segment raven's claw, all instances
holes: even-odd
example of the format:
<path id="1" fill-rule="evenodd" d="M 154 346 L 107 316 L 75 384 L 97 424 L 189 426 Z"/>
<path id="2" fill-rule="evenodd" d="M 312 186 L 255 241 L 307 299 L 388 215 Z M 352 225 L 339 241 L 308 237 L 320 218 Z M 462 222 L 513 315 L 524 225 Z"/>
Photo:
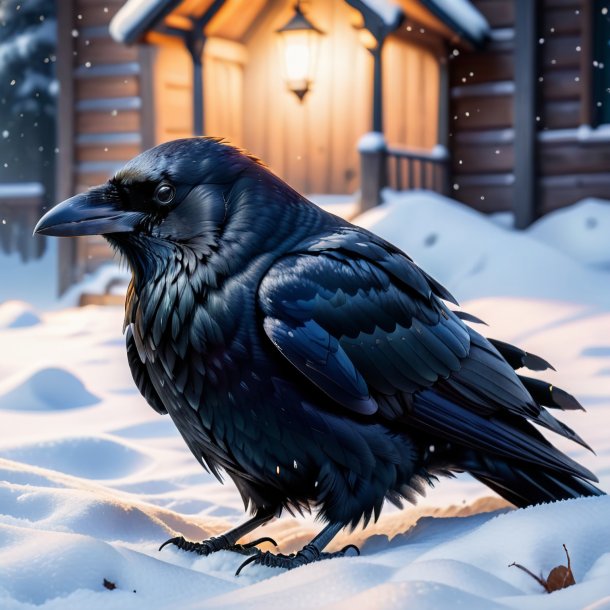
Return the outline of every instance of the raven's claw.
<path id="1" fill-rule="evenodd" d="M 237 577 L 246 566 L 253 564 L 257 564 L 266 566 L 283 568 L 289 570 L 314 562 L 332 558 L 345 556 L 346 552 L 351 549 L 355 550 L 357 555 L 361 555 L 357 546 L 351 544 L 336 552 L 322 552 L 313 544 L 308 544 L 296 554 L 285 555 L 283 554 L 273 554 L 267 551 L 256 554 L 245 560 L 239 567 L 236 572 Z"/>
<path id="2" fill-rule="evenodd" d="M 159 552 L 167 545 L 172 544 L 183 550 L 195 553 L 199 555 L 206 556 L 220 550 L 228 550 L 245 555 L 252 555 L 256 556 L 261 553 L 260 549 L 256 548 L 257 545 L 266 542 L 270 542 L 276 546 L 278 545 L 271 537 L 263 537 L 251 542 L 243 544 L 231 544 L 225 536 L 214 537 L 200 542 L 187 541 L 184 537 L 180 536 L 169 539 L 160 546 Z"/>

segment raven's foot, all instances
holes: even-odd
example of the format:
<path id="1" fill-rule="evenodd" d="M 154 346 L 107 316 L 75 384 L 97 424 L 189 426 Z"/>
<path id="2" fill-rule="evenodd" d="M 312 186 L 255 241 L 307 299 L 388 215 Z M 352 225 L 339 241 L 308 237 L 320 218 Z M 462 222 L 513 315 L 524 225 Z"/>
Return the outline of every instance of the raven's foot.
<path id="1" fill-rule="evenodd" d="M 263 537 L 251 542 L 243 544 L 231 544 L 228 538 L 223 535 L 198 542 L 193 542 L 186 540 L 181 536 L 169 539 L 160 546 L 159 552 L 167 545 L 172 544 L 183 550 L 195 553 L 199 555 L 206 556 L 220 550 L 227 550 L 239 553 L 245 555 L 258 555 L 262 553 L 256 546 L 265 542 L 270 542 L 276 546 L 278 545 L 271 537 Z"/>
<path id="2" fill-rule="evenodd" d="M 273 554 L 267 551 L 259 553 L 245 560 L 239 567 L 236 572 L 236 577 L 248 565 L 253 564 L 257 564 L 266 566 L 283 568 L 289 570 L 311 563 L 332 558 L 346 556 L 347 551 L 354 550 L 357 555 L 361 555 L 359 549 L 354 545 L 348 545 L 338 552 L 321 552 L 315 544 L 311 543 L 302 548 L 298 553 L 289 555 L 279 554 Z"/>

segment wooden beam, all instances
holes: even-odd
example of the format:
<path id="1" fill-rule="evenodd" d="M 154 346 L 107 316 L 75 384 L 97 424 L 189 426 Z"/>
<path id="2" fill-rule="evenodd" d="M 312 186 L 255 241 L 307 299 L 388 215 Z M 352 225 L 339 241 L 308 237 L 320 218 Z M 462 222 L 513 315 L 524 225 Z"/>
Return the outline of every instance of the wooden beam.
<path id="1" fill-rule="evenodd" d="M 522 229 L 530 225 L 536 216 L 536 180 L 537 176 L 536 165 L 536 112 L 537 39 L 537 3 L 526 0 L 516 0 L 515 5 L 515 95 L 514 99 L 515 151 L 515 181 L 513 207 L 516 227 Z"/>
<path id="2" fill-rule="evenodd" d="M 56 190 L 55 197 L 56 201 L 61 201 L 73 195 L 74 183 L 74 40 L 73 33 L 74 0 L 66 0 L 57 3 L 57 30 L 58 38 L 56 67 L 58 80 L 61 84 L 57 104 L 57 124 L 56 138 L 58 150 L 56 162 Z M 76 260 L 76 239 L 60 239 L 58 246 L 58 291 L 60 295 L 64 293 L 74 281 L 74 271 Z"/>
<path id="3" fill-rule="evenodd" d="M 594 125 L 595 121 L 593 94 L 593 39 L 594 33 L 593 0 L 585 0 L 581 5 L 581 12 L 582 28 L 581 33 L 580 84 L 581 106 L 580 121 L 581 125 Z"/>
<path id="4" fill-rule="evenodd" d="M 382 54 L 384 39 L 382 38 L 377 40 L 377 46 L 371 51 L 374 63 L 373 82 L 372 124 L 372 131 L 376 132 L 383 133 L 383 89 L 382 66 Z"/>
<path id="5" fill-rule="evenodd" d="M 139 45 L 139 62 L 141 69 L 141 75 L 139 81 L 139 95 L 141 102 L 141 120 L 140 124 L 141 146 L 141 150 L 147 150 L 155 145 L 155 110 L 154 87 L 154 60 L 156 53 L 156 47 L 149 45 Z"/>

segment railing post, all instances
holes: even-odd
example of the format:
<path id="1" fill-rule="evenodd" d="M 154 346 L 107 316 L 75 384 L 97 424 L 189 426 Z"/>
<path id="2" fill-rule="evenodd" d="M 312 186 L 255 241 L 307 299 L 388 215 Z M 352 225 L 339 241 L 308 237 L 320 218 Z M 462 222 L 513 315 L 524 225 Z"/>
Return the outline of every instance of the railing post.
<path id="1" fill-rule="evenodd" d="M 382 133 L 378 132 L 371 132 L 364 135 L 360 140 L 358 144 L 358 149 L 360 154 L 361 166 L 361 182 L 360 213 L 378 205 L 382 202 L 381 192 L 387 183 L 387 148 L 385 139 Z"/>

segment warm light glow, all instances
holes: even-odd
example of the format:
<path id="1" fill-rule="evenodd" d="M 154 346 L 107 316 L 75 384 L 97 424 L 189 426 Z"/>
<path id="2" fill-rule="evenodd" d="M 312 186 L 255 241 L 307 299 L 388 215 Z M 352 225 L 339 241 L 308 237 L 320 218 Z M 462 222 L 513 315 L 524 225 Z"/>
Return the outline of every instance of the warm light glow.
<path id="1" fill-rule="evenodd" d="M 369 50 L 373 50 L 377 47 L 378 43 L 372 33 L 368 29 L 362 28 L 358 30 L 359 40 L 364 47 Z"/>
<path id="2" fill-rule="evenodd" d="M 281 45 L 284 77 L 289 88 L 301 102 L 309 90 L 313 80 L 317 55 L 318 40 L 322 33 L 303 14 L 298 1 L 294 9 L 294 14 L 286 24 L 277 31 Z"/>
<path id="3" fill-rule="evenodd" d="M 310 66 L 312 59 L 307 32 L 297 32 L 285 33 L 285 61 L 286 77 L 288 81 L 308 81 L 310 76 Z"/>

